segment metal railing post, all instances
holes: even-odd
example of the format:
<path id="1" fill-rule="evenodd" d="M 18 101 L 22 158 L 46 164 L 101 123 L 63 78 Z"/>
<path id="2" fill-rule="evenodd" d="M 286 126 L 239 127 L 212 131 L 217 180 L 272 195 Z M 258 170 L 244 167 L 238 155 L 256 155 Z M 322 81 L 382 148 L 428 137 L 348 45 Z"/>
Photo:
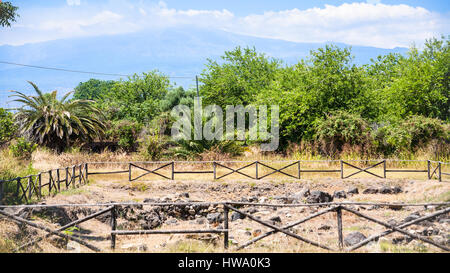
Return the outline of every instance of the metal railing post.
<path id="1" fill-rule="evenodd" d="M 229 230 L 229 223 L 228 218 L 229 210 L 225 203 L 224 205 L 224 240 L 224 249 L 228 249 L 229 241 L 229 233 L 228 228 Z"/>
<path id="2" fill-rule="evenodd" d="M 112 232 L 116 230 L 116 223 L 117 225 L 116 219 L 117 215 L 116 206 L 115 204 L 111 210 L 111 232 L 111 249 L 114 250 L 116 245 L 116 234 L 112 233 Z"/>
<path id="3" fill-rule="evenodd" d="M 343 250 L 343 237 L 342 220 L 342 213 L 341 206 L 340 206 L 336 208 L 337 220 L 338 236 L 339 244 L 339 249 Z"/>

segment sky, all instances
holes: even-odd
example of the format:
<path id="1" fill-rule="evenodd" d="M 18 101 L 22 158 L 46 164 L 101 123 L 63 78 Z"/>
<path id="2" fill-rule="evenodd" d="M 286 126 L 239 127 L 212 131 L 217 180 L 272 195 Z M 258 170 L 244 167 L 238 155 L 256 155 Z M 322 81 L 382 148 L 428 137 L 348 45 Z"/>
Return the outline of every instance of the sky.
<path id="1" fill-rule="evenodd" d="M 14 5 L 19 7 L 18 12 L 20 16 L 11 28 L 0 28 L 0 45 L 20 45 L 66 38 L 121 34 L 151 29 L 161 29 L 180 26 L 188 26 L 223 30 L 234 33 L 258 37 L 278 39 L 295 42 L 333 42 L 364 46 L 370 46 L 382 48 L 408 47 L 414 44 L 420 47 L 427 38 L 449 35 L 450 23 L 450 0 L 440 1 L 397 1 L 379 0 L 357 1 L 326 1 L 318 0 L 312 1 L 278 0 L 274 1 L 246 0 L 213 1 L 209 0 L 167 0 L 163 1 L 123 0 L 51 0 L 41 1 L 19 0 L 8 0 Z"/>

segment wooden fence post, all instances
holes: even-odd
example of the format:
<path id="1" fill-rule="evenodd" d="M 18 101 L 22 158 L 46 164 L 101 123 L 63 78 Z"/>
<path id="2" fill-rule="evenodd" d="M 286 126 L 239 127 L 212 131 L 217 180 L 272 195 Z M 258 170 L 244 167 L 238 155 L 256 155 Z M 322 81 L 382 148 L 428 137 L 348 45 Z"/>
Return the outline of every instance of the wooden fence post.
<path id="1" fill-rule="evenodd" d="M 342 211 L 340 206 L 336 208 L 337 218 L 337 225 L 338 231 L 339 247 L 342 251 L 343 247 L 343 237 L 342 220 Z"/>
<path id="2" fill-rule="evenodd" d="M 174 180 L 174 176 L 175 172 L 174 167 L 174 161 L 172 161 L 171 168 L 171 179 Z"/>
<path id="3" fill-rule="evenodd" d="M 58 192 L 60 192 L 60 169 L 58 169 L 60 168 L 56 169 L 57 183 Z"/>
<path id="4" fill-rule="evenodd" d="M 343 160 L 340 160 L 341 172 L 341 179 L 344 179 L 344 175 L 343 164 Z"/>
<path id="5" fill-rule="evenodd" d="M 4 183 L 5 183 L 4 181 L 0 181 L 0 205 L 3 205 L 3 201 L 1 200 L 3 200 L 4 190 Z"/>
<path id="6" fill-rule="evenodd" d="M 21 179 L 19 176 L 17 179 L 17 187 L 16 196 L 18 199 L 19 195 L 20 188 L 21 184 L 20 186 L 21 180 Z"/>
<path id="7" fill-rule="evenodd" d="M 39 199 L 43 198 L 42 197 L 42 191 L 41 189 L 42 185 L 41 187 L 42 183 L 42 176 L 40 172 L 38 175 L 38 191 Z"/>
<path id="8" fill-rule="evenodd" d="M 88 182 L 88 163 L 85 163 L 85 179 L 87 185 Z"/>
<path id="9" fill-rule="evenodd" d="M 443 181 L 442 180 L 441 164 L 441 162 L 438 163 L 439 173 L 439 182 Z"/>
<path id="10" fill-rule="evenodd" d="M 49 183 L 48 181 L 49 189 L 49 195 L 50 197 L 52 186 L 52 179 L 53 181 L 52 176 L 52 170 L 50 170 L 48 171 L 49 177 L 49 181 L 48 179 Z"/>
<path id="11" fill-rule="evenodd" d="M 68 175 L 69 170 L 67 166 L 65 169 L 65 180 L 66 190 L 67 190 L 69 186 Z"/>
<path id="12" fill-rule="evenodd" d="M 383 171 L 384 177 L 386 180 L 386 168 L 387 170 L 386 165 L 386 159 L 384 159 L 383 166 Z"/>
<path id="13" fill-rule="evenodd" d="M 28 198 L 31 199 L 32 193 L 32 185 L 33 181 L 32 180 L 32 176 L 30 176 L 29 175 L 27 184 L 28 192 Z"/>
<path id="14" fill-rule="evenodd" d="M 255 175 L 256 173 L 256 179 L 260 179 L 258 177 L 258 161 L 256 161 L 256 170 Z"/>
<path id="15" fill-rule="evenodd" d="M 111 231 L 115 231 L 116 229 L 116 219 L 117 215 L 116 206 L 115 204 L 111 210 Z M 114 250 L 116 245 L 116 234 L 115 234 L 111 232 L 111 249 Z"/>
<path id="16" fill-rule="evenodd" d="M 213 163 L 213 173 L 214 179 L 215 181 L 217 176 L 216 175 L 216 164 L 214 160 Z"/>
<path id="17" fill-rule="evenodd" d="M 225 204 L 224 209 L 224 230 L 225 228 L 224 235 L 224 249 L 228 249 L 229 239 L 229 231 L 228 233 L 229 226 L 229 222 L 228 218 L 229 210 L 227 206 Z"/>
<path id="18" fill-rule="evenodd" d="M 71 182 L 73 186 L 74 189 L 75 187 L 76 181 L 75 177 L 76 171 L 75 165 L 73 165 L 72 168 L 72 173 Z"/>
<path id="19" fill-rule="evenodd" d="M 298 179 L 301 179 L 301 174 L 300 161 L 298 161 Z"/>
<path id="20" fill-rule="evenodd" d="M 430 172 L 431 164 L 430 160 L 427 160 L 427 167 L 428 179 L 430 180 L 431 179 Z"/>
<path id="21" fill-rule="evenodd" d="M 131 163 L 129 163 L 129 181 L 131 181 Z"/>

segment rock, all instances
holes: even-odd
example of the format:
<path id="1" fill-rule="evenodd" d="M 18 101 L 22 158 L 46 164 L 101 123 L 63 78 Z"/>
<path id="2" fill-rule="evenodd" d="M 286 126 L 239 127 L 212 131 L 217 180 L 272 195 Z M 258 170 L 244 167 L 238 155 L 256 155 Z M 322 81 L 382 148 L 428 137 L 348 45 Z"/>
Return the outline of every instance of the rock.
<path id="1" fill-rule="evenodd" d="M 293 199 L 298 201 L 303 199 L 304 198 L 309 196 L 310 194 L 310 190 L 307 188 L 302 189 L 301 191 L 297 192 L 290 196 L 292 199 L 293 197 Z"/>
<path id="2" fill-rule="evenodd" d="M 252 207 L 248 208 L 245 212 L 251 214 L 257 213 L 259 210 L 254 207 Z"/>
<path id="3" fill-rule="evenodd" d="M 354 187 L 352 187 L 347 190 L 347 194 L 357 194 L 359 193 L 358 188 Z"/>
<path id="4" fill-rule="evenodd" d="M 189 198 L 190 196 L 188 192 L 184 192 L 184 193 L 179 194 L 179 197 L 184 198 Z"/>
<path id="5" fill-rule="evenodd" d="M 378 189 L 372 187 L 365 189 L 363 192 L 363 194 L 374 194 L 378 193 Z"/>
<path id="6" fill-rule="evenodd" d="M 359 232 L 353 232 L 344 237 L 344 244 L 347 246 L 351 246 L 356 244 L 366 239 L 366 236 L 363 234 Z"/>
<path id="7" fill-rule="evenodd" d="M 141 227 L 146 230 L 154 229 L 162 225 L 163 222 L 157 214 L 150 214 L 145 216 L 143 222 L 141 219 Z"/>
<path id="8" fill-rule="evenodd" d="M 215 234 L 190 234 L 185 236 L 187 237 L 185 238 L 189 239 L 193 239 L 203 241 L 207 243 L 211 243 L 216 244 L 218 241 L 220 237 L 219 235 Z"/>
<path id="9" fill-rule="evenodd" d="M 390 187 L 384 186 L 383 187 L 379 189 L 379 193 L 384 194 L 392 194 L 393 192 L 393 191 Z"/>
<path id="10" fill-rule="evenodd" d="M 415 213 L 413 213 L 406 217 L 403 221 L 404 223 L 412 221 L 417 219 L 421 217 L 420 216 L 416 211 Z"/>
<path id="11" fill-rule="evenodd" d="M 197 218 L 196 221 L 197 224 L 205 224 L 207 220 L 205 217 L 200 217 L 202 218 Z"/>
<path id="12" fill-rule="evenodd" d="M 165 221 L 165 223 L 169 225 L 176 225 L 178 224 L 178 220 L 174 218 L 172 218 Z"/>
<path id="13" fill-rule="evenodd" d="M 269 220 L 275 223 L 276 222 L 277 223 L 281 223 L 282 221 L 280 217 L 281 216 L 275 216 L 269 219 Z"/>
<path id="14" fill-rule="evenodd" d="M 394 194 L 400 193 L 404 191 L 400 188 L 402 187 L 396 186 L 392 189 Z"/>
<path id="15" fill-rule="evenodd" d="M 121 249 L 128 251 L 137 251 L 141 252 L 149 250 L 146 244 L 138 243 L 131 243 L 129 244 L 125 244 L 121 246 Z"/>
<path id="16" fill-rule="evenodd" d="M 242 214 L 237 212 L 233 212 L 231 215 L 231 221 L 235 221 L 239 219 L 245 219 L 245 216 Z"/>
<path id="17" fill-rule="evenodd" d="M 438 235 L 440 233 L 439 229 L 431 227 L 429 227 L 425 229 L 419 234 L 426 236 Z"/>
<path id="18" fill-rule="evenodd" d="M 386 222 L 392 226 L 397 226 L 398 224 L 396 220 L 395 219 L 391 219 Z"/>
<path id="19" fill-rule="evenodd" d="M 331 202 L 333 201 L 333 197 L 329 194 L 325 192 L 321 191 L 312 191 L 305 201 L 308 203 L 322 203 Z"/>
<path id="20" fill-rule="evenodd" d="M 145 203 L 157 203 L 161 201 L 159 199 L 147 198 L 146 198 L 142 201 Z"/>
<path id="21" fill-rule="evenodd" d="M 32 213 L 37 215 L 41 217 L 48 218 L 53 222 L 55 222 L 62 226 L 67 224 L 71 222 L 77 218 L 72 219 L 69 212 L 66 208 L 60 207 L 39 207 L 37 208 L 33 208 Z"/>
<path id="22" fill-rule="evenodd" d="M 223 220 L 222 214 L 220 213 L 211 213 L 206 216 L 206 217 L 209 223 L 221 223 Z"/>
<path id="23" fill-rule="evenodd" d="M 335 191 L 333 195 L 333 198 L 345 198 L 347 197 L 346 192 L 342 190 L 343 191 Z"/>
<path id="24" fill-rule="evenodd" d="M 323 224 L 317 229 L 320 230 L 330 230 L 331 228 L 331 226 L 324 224 Z"/>
<path id="25" fill-rule="evenodd" d="M 392 210 L 399 211 L 397 210 L 402 210 L 403 208 L 404 207 L 399 204 L 400 205 L 391 204 L 393 205 L 389 205 L 388 208 Z"/>
<path id="26" fill-rule="evenodd" d="M 81 251 L 81 246 L 78 242 L 70 241 L 67 244 L 66 249 L 69 251 L 76 253 L 80 253 Z"/>

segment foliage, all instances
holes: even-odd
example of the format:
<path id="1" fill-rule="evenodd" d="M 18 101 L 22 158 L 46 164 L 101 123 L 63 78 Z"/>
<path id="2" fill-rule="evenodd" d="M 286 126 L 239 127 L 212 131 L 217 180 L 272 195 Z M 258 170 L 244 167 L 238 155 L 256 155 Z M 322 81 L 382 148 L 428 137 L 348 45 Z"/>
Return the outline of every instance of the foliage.
<path id="1" fill-rule="evenodd" d="M 280 61 L 273 59 L 267 57 L 263 54 L 256 52 L 255 48 L 245 48 L 237 47 L 231 51 L 226 51 L 222 58 L 224 62 L 221 65 L 219 62 L 209 59 L 205 69 L 202 74 L 200 80 L 203 84 L 200 91 L 205 104 L 214 104 L 218 105 L 224 109 L 226 105 L 247 105 L 254 102 L 256 94 L 269 85 L 274 78 L 276 72 L 280 65 Z"/>
<path id="2" fill-rule="evenodd" d="M 342 151 L 345 144 L 366 146 L 370 144 L 372 140 L 371 137 L 371 131 L 368 123 L 357 114 L 353 114 L 343 111 L 337 111 L 331 113 L 328 117 L 318 120 L 316 124 L 316 139 L 319 141 L 322 152 L 328 155 L 334 155 L 337 153 Z"/>
<path id="3" fill-rule="evenodd" d="M 95 79 L 91 79 L 85 82 L 80 82 L 74 90 L 73 99 L 92 100 L 98 101 L 106 94 L 108 93 L 116 82 L 111 80 L 107 81 Z"/>
<path id="4" fill-rule="evenodd" d="M 37 144 L 28 141 L 22 137 L 20 137 L 13 143 L 9 146 L 11 152 L 14 157 L 27 160 L 30 160 L 33 152 L 37 149 Z"/>
<path id="5" fill-rule="evenodd" d="M 34 142 L 48 147 L 54 149 L 59 153 L 75 142 L 89 141 L 103 134 L 104 126 L 103 122 L 99 118 L 100 112 L 97 108 L 93 106 L 92 101 L 86 100 L 78 100 L 66 101 L 70 93 L 64 95 L 61 100 L 57 99 L 57 91 L 44 94 L 39 89 L 34 83 L 30 82 L 38 96 L 29 96 L 17 91 L 11 91 L 14 93 L 13 97 L 17 97 L 16 102 L 22 103 L 22 107 L 18 108 L 18 112 L 14 116 L 17 122 L 20 126 L 19 130 L 22 135 L 26 136 Z"/>
<path id="6" fill-rule="evenodd" d="M 178 145 L 179 146 L 172 150 L 174 156 L 185 159 L 192 159 L 197 158 L 203 153 L 210 151 L 219 151 L 224 154 L 227 154 L 231 156 L 237 156 L 243 154 L 243 148 L 238 141 L 229 141 L 209 140 L 181 140 L 177 142 Z"/>
<path id="7" fill-rule="evenodd" d="M 160 102 L 164 99 L 169 87 L 169 79 L 165 76 L 155 71 L 147 73 L 143 73 L 142 76 L 135 74 L 127 80 L 122 80 L 112 85 L 112 88 L 107 91 L 102 97 L 99 104 L 106 114 L 106 115 L 109 120 L 129 120 L 142 123 L 151 121 L 160 111 Z"/>
<path id="8" fill-rule="evenodd" d="M 0 108 L 0 145 L 4 144 L 4 143 L 9 141 L 14 135 L 16 130 L 16 126 L 15 126 L 12 113 L 5 110 L 6 109 Z"/>
<path id="9" fill-rule="evenodd" d="M 125 120 L 121 120 L 112 124 L 112 127 L 107 131 L 106 136 L 110 139 L 114 140 L 118 142 L 119 147 L 128 152 L 136 150 L 138 138 L 140 132 L 142 128 L 141 124 L 133 121 Z"/>
<path id="10" fill-rule="evenodd" d="M 15 22 L 17 17 L 19 16 L 16 11 L 17 11 L 18 7 L 12 5 L 10 1 L 2 2 L 0 0 L 0 26 L 5 27 L 10 27 L 12 22 Z"/>
<path id="11" fill-rule="evenodd" d="M 442 40 L 434 39 L 428 40 L 425 44 L 425 49 L 421 51 L 414 47 L 410 49 L 406 57 L 401 57 L 390 55 L 384 58 L 379 58 L 372 66 L 370 70 L 374 81 L 373 85 L 376 91 L 379 95 L 378 102 L 381 108 L 380 118 L 378 119 L 391 121 L 395 119 L 404 118 L 413 115 L 420 115 L 449 121 L 450 115 L 450 102 L 449 98 L 450 82 L 450 40 L 442 37 Z"/>
<path id="12" fill-rule="evenodd" d="M 390 155 L 396 153 L 409 152 L 413 152 L 422 147 L 426 147 L 426 145 L 432 143 L 437 149 L 440 145 L 447 146 L 447 149 L 450 142 L 450 125 L 438 119 L 429 118 L 421 116 L 412 116 L 402 120 L 389 124 L 378 129 L 375 133 L 375 141 L 378 151 L 386 155 Z"/>
<path id="13" fill-rule="evenodd" d="M 156 161 L 161 159 L 164 154 L 164 152 L 169 144 L 167 140 L 164 139 L 164 137 L 157 134 L 153 134 L 155 135 L 150 135 L 146 137 L 140 146 L 140 153 L 144 158 L 145 160 Z"/>
<path id="14" fill-rule="evenodd" d="M 297 65 L 279 70 L 275 79 L 268 88 L 262 91 L 258 99 L 259 104 L 277 104 L 280 108 L 280 133 L 282 140 L 282 145 L 288 142 L 298 142 L 302 140 L 312 140 L 315 133 L 315 122 L 323 118 L 332 111 L 341 110 L 359 114 L 363 117 L 370 119 L 375 116 L 374 104 L 370 103 L 373 94 L 367 90 L 367 81 L 364 69 L 351 64 L 352 58 L 349 47 L 342 49 L 332 45 L 328 45 L 311 52 L 310 58 L 306 61 L 301 61 Z"/>

